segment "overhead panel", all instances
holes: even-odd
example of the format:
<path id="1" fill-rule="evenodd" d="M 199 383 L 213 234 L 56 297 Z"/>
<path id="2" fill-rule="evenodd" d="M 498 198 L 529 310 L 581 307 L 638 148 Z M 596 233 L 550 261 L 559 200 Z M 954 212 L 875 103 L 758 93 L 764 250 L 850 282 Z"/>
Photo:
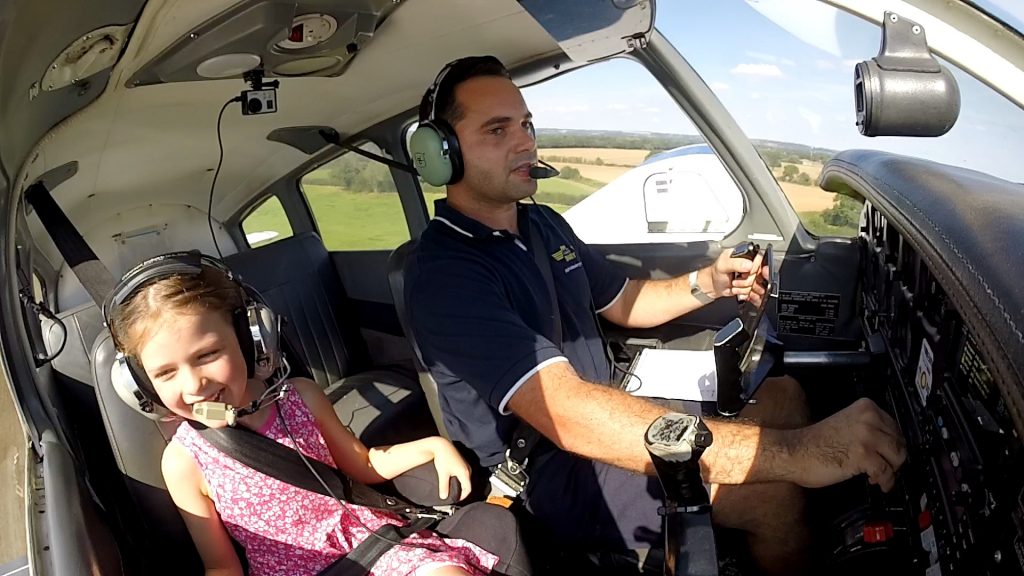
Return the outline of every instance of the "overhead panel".
<path id="1" fill-rule="evenodd" d="M 176 82 L 199 81 L 214 78 L 240 77 L 251 69 L 261 69 L 264 76 L 337 76 L 342 74 L 352 60 L 371 40 L 376 30 L 399 3 L 392 0 L 349 0 L 345 1 L 309 0 L 297 3 L 279 0 L 256 0 L 238 4 L 192 29 L 139 69 L 126 83 L 130 87 Z"/>

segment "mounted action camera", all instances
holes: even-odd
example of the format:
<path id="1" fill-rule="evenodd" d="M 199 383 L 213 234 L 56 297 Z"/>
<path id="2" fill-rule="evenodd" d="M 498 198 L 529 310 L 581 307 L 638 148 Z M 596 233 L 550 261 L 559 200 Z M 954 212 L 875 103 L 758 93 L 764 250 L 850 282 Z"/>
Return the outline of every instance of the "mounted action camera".
<path id="1" fill-rule="evenodd" d="M 250 84 L 251 89 L 242 91 L 241 96 L 242 112 L 243 116 L 274 113 L 278 111 L 277 89 L 280 82 L 276 80 L 264 82 L 262 70 L 257 68 L 246 72 L 243 76 L 244 81 Z"/>
<path id="2" fill-rule="evenodd" d="M 277 112 L 277 93 L 276 89 L 262 89 L 260 90 L 248 90 L 242 92 L 242 115 L 248 115 L 266 114 Z"/>

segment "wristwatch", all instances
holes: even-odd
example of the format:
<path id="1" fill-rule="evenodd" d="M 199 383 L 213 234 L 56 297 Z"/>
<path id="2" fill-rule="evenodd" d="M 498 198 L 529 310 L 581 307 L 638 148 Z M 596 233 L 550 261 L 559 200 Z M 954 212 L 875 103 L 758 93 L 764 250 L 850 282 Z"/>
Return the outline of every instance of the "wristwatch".
<path id="1" fill-rule="evenodd" d="M 699 286 L 697 281 L 698 271 L 696 270 L 689 274 L 688 281 L 689 281 L 690 291 L 691 295 L 699 302 L 703 305 L 713 302 L 714 298 L 703 292 Z"/>

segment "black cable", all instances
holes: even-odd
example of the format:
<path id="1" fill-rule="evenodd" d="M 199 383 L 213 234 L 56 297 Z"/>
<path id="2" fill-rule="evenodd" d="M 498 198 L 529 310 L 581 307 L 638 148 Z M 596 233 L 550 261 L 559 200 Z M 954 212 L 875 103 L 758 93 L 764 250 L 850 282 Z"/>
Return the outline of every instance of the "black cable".
<path id="1" fill-rule="evenodd" d="M 19 294 L 22 300 L 37 316 L 41 315 L 52 321 L 61 328 L 62 333 L 62 337 L 60 345 L 54 353 L 48 356 L 42 355 L 37 355 L 36 359 L 38 364 L 41 365 L 51 362 L 62 353 L 66 345 L 68 337 L 68 331 L 64 322 L 51 311 L 43 305 L 37 302 L 24 290 L 19 290 Z"/>
<path id="2" fill-rule="evenodd" d="M 221 129 L 222 118 L 225 111 L 229 105 L 235 102 L 242 102 L 242 98 L 239 95 L 225 102 L 220 111 L 217 119 L 216 128 L 219 156 L 217 165 L 210 189 L 208 205 L 208 223 L 215 248 L 219 257 L 223 258 L 216 236 L 213 225 L 212 211 L 214 192 L 216 184 L 223 162 L 224 152 Z"/>

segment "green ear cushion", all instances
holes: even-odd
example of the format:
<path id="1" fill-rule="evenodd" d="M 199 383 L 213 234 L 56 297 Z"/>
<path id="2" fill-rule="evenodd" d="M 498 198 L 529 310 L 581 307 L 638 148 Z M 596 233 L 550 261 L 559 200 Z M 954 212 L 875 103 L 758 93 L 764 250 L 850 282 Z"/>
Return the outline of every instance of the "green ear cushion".
<path id="1" fill-rule="evenodd" d="M 433 186 L 443 186 L 451 180 L 453 169 L 450 159 L 444 154 L 443 137 L 434 127 L 428 124 L 421 124 L 411 136 L 409 146 L 413 164 L 421 177 L 425 181 Z"/>

